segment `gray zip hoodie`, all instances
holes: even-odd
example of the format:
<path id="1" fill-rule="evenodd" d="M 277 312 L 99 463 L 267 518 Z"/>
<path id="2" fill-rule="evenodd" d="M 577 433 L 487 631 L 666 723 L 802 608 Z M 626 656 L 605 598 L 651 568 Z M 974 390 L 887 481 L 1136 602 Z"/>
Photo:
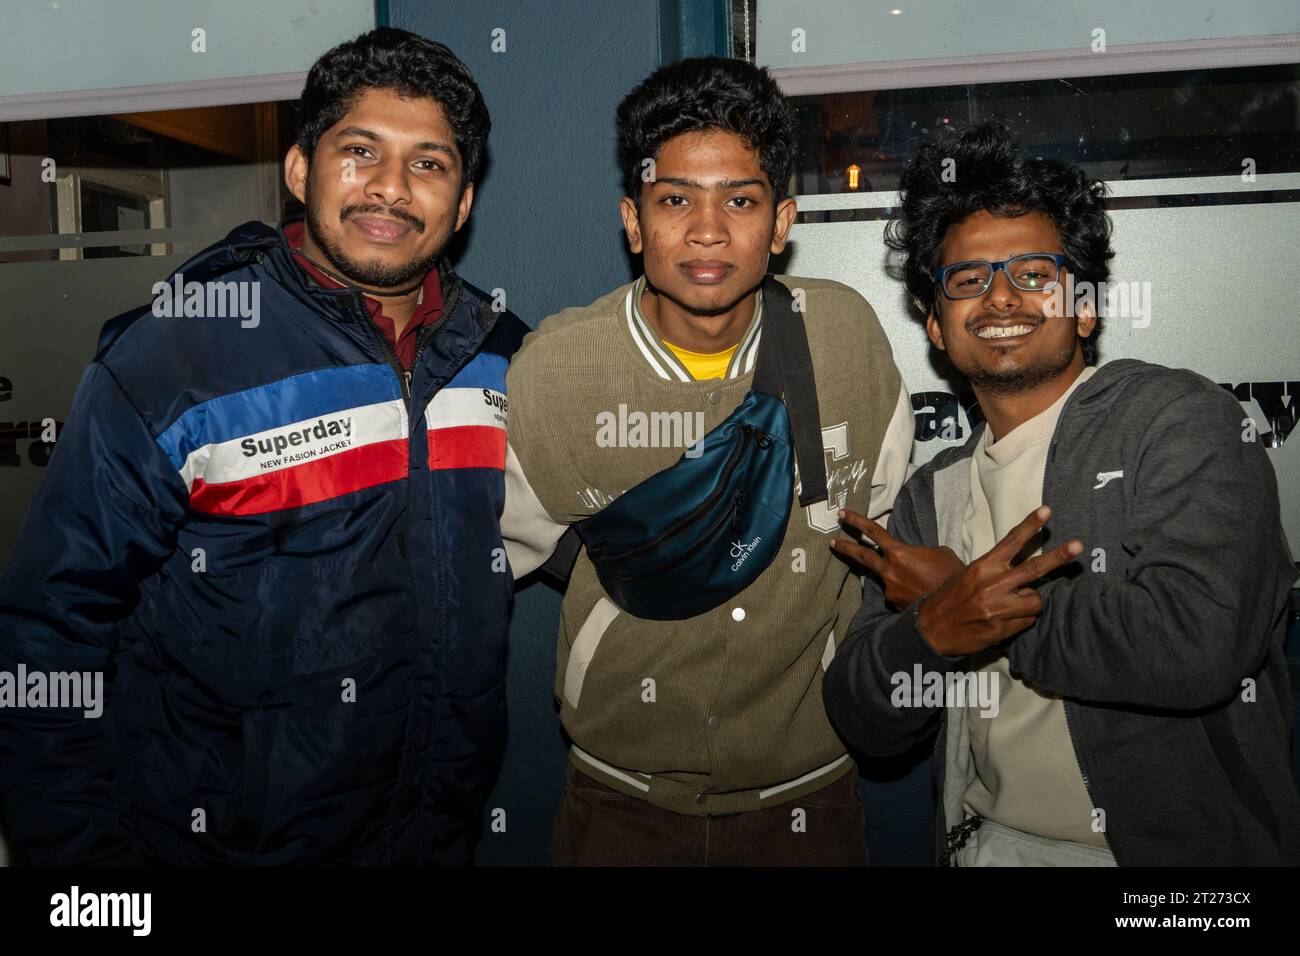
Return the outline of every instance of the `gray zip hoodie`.
<path id="1" fill-rule="evenodd" d="M 1297 574 L 1281 526 L 1276 477 L 1263 449 L 1247 435 L 1240 404 L 1200 374 L 1120 359 L 1102 367 L 1066 401 L 1048 453 L 1042 501 L 1053 509 L 1043 550 L 1074 537 L 1084 542 L 1084 555 L 1037 585 L 1045 606 L 1038 622 L 1006 644 L 1012 674 L 1063 699 L 1070 736 L 1094 808 L 1104 810 L 1106 839 L 1119 865 L 1248 865 L 1300 863 L 1300 800 L 1289 771 L 1290 690 L 1283 650 L 1288 592 Z M 863 604 L 824 678 L 823 696 L 830 719 L 847 743 L 868 756 L 895 756 L 935 733 L 939 853 L 949 827 L 962 819 L 962 798 L 974 772 L 964 707 L 894 707 L 894 673 L 973 671 L 968 658 L 940 656 L 919 636 L 914 607 L 898 615 L 887 606 L 878 580 L 865 579 Z M 962 447 L 945 450 L 910 478 L 896 501 L 888 529 L 903 542 L 961 549 L 961 525 L 969 494 L 969 463 L 984 425 Z"/>

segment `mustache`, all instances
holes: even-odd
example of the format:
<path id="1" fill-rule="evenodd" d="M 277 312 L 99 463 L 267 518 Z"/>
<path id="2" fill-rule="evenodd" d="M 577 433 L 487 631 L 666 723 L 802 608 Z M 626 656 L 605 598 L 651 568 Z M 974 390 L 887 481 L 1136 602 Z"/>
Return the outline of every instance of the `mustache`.
<path id="1" fill-rule="evenodd" d="M 409 225 L 421 234 L 425 230 L 425 225 L 423 220 L 403 210 L 375 205 L 354 204 L 343 208 L 340 213 L 340 222 L 359 215 L 375 215 L 399 220 Z"/>

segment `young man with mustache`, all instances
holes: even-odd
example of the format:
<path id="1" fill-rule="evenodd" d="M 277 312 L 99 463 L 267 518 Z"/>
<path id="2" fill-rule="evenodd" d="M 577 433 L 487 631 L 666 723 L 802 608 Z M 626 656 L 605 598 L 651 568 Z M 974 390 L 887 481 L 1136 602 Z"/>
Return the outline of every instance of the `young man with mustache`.
<path id="1" fill-rule="evenodd" d="M 875 315 L 859 294 L 837 282 L 786 276 L 779 282 L 801 296 L 820 412 L 812 445 L 826 465 L 829 500 L 801 507 L 796 491 L 779 553 L 753 582 L 713 610 L 672 621 L 633 616 L 607 594 L 586 550 L 577 559 L 564 600 L 556 677 L 561 719 L 573 745 L 550 854 L 556 865 L 654 865 L 863 864 L 866 852 L 855 766 L 827 721 L 821 700 L 821 676 L 861 599 L 857 581 L 825 545 L 838 532 L 837 507 L 852 507 L 882 519 L 905 476 L 914 428 L 910 403 Z M 679 459 L 742 404 L 777 332 L 761 287 L 770 256 L 782 252 L 797 211 L 788 194 L 795 140 L 792 110 L 768 73 L 741 60 L 685 60 L 658 70 L 623 101 L 617 114 L 625 193 L 619 207 L 630 249 L 641 256 L 645 274 L 590 304 L 546 319 L 526 341 L 508 374 L 518 408 L 509 425 L 507 508 L 502 524 L 515 576 L 522 577 L 545 560 L 564 531 Z M 599 428 L 623 406 L 623 418 L 681 415 L 702 425 L 681 443 L 639 439 L 631 426 L 622 442 Z"/>
<path id="2" fill-rule="evenodd" d="M 860 514 L 845 515 L 881 552 L 841 541 L 839 551 L 869 567 L 862 608 L 826 676 L 827 711 L 847 741 L 869 755 L 894 755 L 936 735 L 939 857 L 957 865 L 1226 865 L 1295 863 L 1300 857 L 1300 803 L 1288 767 L 1290 692 L 1282 646 L 1294 566 L 1282 531 L 1275 475 L 1260 445 L 1244 438 L 1241 408 L 1225 391 L 1198 374 L 1128 359 L 1096 365 L 1098 320 L 1084 297 L 1078 307 L 1060 298 L 1067 275 L 1093 285 L 1108 278 L 1110 225 L 1100 183 L 1055 162 L 1020 158 L 1003 125 L 936 134 L 901 178 L 902 217 L 889 227 L 891 245 L 905 254 L 906 288 L 925 314 L 928 338 L 970 382 L 986 420 L 961 448 L 947 449 L 910 478 L 897 499 L 888 532 Z M 998 692 L 991 708 L 964 692 L 986 679 Z M 945 688 L 931 697 L 920 684 Z"/>
<path id="3" fill-rule="evenodd" d="M 504 502 L 505 367 L 527 327 L 453 272 L 443 250 L 469 215 L 491 121 L 470 72 L 447 48 L 404 31 L 380 28 L 326 52 L 311 69 L 299 104 L 299 137 L 285 160 L 285 184 L 306 206 L 306 221 L 277 229 L 249 222 L 180 267 L 177 286 L 251 288 L 261 311 L 250 322 L 203 313 L 203 296 L 179 310 L 137 309 L 107 324 L 0 588 L 0 667 L 107 673 L 112 695 L 100 721 L 63 709 L 0 711 L 0 778 L 8 834 L 30 863 L 289 864 L 468 864 L 504 741 L 506 612 L 512 589 L 497 522 Z"/>

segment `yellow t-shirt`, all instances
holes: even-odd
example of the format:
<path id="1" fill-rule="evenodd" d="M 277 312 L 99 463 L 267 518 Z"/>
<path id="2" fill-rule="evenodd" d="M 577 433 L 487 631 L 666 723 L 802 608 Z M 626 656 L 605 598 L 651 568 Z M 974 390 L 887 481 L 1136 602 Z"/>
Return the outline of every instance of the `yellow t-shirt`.
<path id="1" fill-rule="evenodd" d="M 664 340 L 664 343 L 682 363 L 695 380 L 715 378 L 725 378 L 727 369 L 739 343 L 721 352 L 713 353 L 699 353 L 686 350 Z"/>

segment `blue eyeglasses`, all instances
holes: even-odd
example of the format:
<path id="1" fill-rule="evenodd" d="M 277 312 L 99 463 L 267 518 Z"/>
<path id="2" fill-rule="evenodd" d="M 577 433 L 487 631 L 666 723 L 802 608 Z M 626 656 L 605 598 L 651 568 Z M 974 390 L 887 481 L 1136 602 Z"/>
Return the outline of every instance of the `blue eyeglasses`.
<path id="1" fill-rule="evenodd" d="M 1063 254 L 1031 253 L 1005 260 L 993 262 L 982 260 L 965 261 L 937 268 L 933 274 L 934 281 L 946 298 L 956 300 L 980 296 L 988 290 L 997 271 L 1004 269 L 1013 287 L 1024 291 L 1041 292 L 1054 288 L 1059 281 L 1061 265 L 1070 265 L 1069 257 Z"/>

